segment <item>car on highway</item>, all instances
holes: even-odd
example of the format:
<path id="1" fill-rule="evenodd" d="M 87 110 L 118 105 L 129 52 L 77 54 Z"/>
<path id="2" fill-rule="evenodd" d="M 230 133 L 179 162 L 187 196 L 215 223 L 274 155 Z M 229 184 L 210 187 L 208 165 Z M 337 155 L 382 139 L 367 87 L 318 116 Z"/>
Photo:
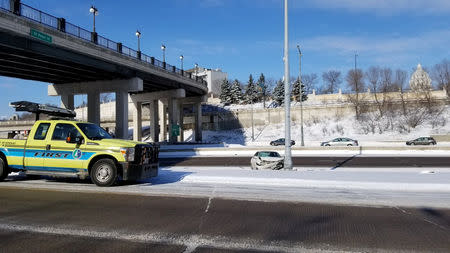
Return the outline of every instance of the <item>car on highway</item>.
<path id="1" fill-rule="evenodd" d="M 270 145 L 273 146 L 285 145 L 285 138 L 281 138 L 270 142 Z M 291 146 L 295 145 L 295 141 L 293 140 L 291 140 Z"/>
<path id="2" fill-rule="evenodd" d="M 332 140 L 324 142 L 321 143 L 321 146 L 357 146 L 359 145 L 357 140 L 349 139 L 351 138 L 339 137 L 341 138 L 336 138 Z"/>
<path id="3" fill-rule="evenodd" d="M 412 140 L 406 142 L 406 145 L 435 145 L 437 144 L 436 140 L 432 137 L 422 137 Z"/>
<path id="4" fill-rule="evenodd" d="M 283 168 L 284 166 L 284 157 L 280 156 L 281 155 L 277 152 L 273 151 L 257 151 L 251 159 L 251 169 L 254 170 L 266 169 L 275 170 L 279 170 Z"/>

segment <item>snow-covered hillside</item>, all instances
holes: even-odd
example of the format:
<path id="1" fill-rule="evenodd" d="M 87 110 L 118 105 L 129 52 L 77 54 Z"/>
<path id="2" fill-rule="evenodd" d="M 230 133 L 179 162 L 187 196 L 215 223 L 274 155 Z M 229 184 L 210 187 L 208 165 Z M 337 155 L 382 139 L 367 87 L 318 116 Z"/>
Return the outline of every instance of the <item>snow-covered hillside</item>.
<path id="1" fill-rule="evenodd" d="M 304 134 L 306 146 L 319 146 L 321 141 L 326 141 L 338 137 L 347 137 L 357 139 L 360 143 L 365 144 L 376 142 L 393 142 L 404 143 L 404 141 L 416 138 L 421 136 L 440 135 L 450 134 L 450 106 L 447 106 L 440 115 L 427 118 L 421 124 L 414 128 L 405 126 L 401 118 L 396 118 L 394 123 L 388 121 L 388 119 L 383 119 L 369 124 L 370 119 L 362 120 L 358 122 L 354 116 L 349 116 L 340 118 L 330 117 L 319 118 L 305 122 L 304 127 Z M 213 143 L 224 143 L 245 145 L 262 144 L 266 145 L 272 140 L 284 137 L 284 123 L 254 127 L 254 133 L 255 141 L 252 143 L 252 129 L 248 128 L 225 131 L 203 131 L 203 141 Z M 293 121 L 291 131 L 292 137 L 299 145 L 300 139 L 300 124 Z M 192 131 L 185 131 L 186 140 L 192 139 Z M 371 125 L 375 125 L 375 131 L 372 133 Z"/>

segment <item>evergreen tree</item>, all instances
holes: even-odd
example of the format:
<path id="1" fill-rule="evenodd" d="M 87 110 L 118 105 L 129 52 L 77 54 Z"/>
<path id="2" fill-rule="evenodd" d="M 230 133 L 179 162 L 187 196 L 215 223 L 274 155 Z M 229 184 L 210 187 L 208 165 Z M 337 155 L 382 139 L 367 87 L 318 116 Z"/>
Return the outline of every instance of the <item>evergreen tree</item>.
<path id="1" fill-rule="evenodd" d="M 266 106 L 266 99 L 268 91 L 267 92 L 268 86 L 265 81 L 265 77 L 262 72 L 261 74 L 258 81 L 258 85 L 259 87 L 258 91 L 259 91 L 258 97 L 261 98 L 262 98 L 263 104 L 263 108 L 267 107 Z"/>
<path id="2" fill-rule="evenodd" d="M 245 102 L 248 103 L 255 103 L 258 96 L 257 92 L 257 88 L 254 82 L 252 75 L 250 74 L 248 83 L 246 88 L 245 95 Z"/>
<path id="3" fill-rule="evenodd" d="M 235 80 L 231 86 L 231 96 L 232 100 L 231 103 L 236 104 L 240 104 L 242 101 L 242 93 L 241 84 L 236 78 Z"/>
<path id="4" fill-rule="evenodd" d="M 219 97 L 222 103 L 226 104 L 227 103 L 231 103 L 232 101 L 231 92 L 231 88 L 229 83 L 227 79 L 225 79 L 222 81 L 221 88 L 221 93 Z"/>
<path id="5" fill-rule="evenodd" d="M 284 82 L 280 79 L 277 83 L 277 84 L 273 91 L 272 98 L 278 105 L 282 105 L 284 102 Z"/>
<path id="6" fill-rule="evenodd" d="M 300 79 L 299 81 L 298 77 L 293 86 L 293 92 L 294 100 L 298 102 L 300 102 L 300 94 L 302 94 L 302 98 L 301 101 L 306 101 L 307 99 L 307 93 L 306 88 L 303 82 L 300 85 Z"/>

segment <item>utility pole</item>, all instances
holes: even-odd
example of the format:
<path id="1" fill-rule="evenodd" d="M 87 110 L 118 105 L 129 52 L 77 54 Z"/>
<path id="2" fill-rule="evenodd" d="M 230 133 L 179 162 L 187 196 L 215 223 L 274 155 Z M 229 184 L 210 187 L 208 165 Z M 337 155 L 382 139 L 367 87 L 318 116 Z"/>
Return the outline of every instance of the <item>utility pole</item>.
<path id="1" fill-rule="evenodd" d="M 254 113 L 253 108 L 254 110 L 253 105 L 253 99 L 251 96 L 251 116 L 252 132 L 252 141 L 253 143 L 255 139 L 254 138 Z"/>
<path id="2" fill-rule="evenodd" d="M 301 116 L 301 146 L 305 146 L 304 141 L 304 137 L 303 118 L 303 88 L 302 84 L 301 65 L 301 61 L 302 53 L 298 44 L 297 47 L 299 54 L 299 77 L 300 95 L 299 93 L 300 98 Z"/>
<path id="3" fill-rule="evenodd" d="M 285 93 L 285 147 L 285 153 L 284 166 L 286 170 L 292 170 L 291 142 L 291 133 L 290 129 L 291 125 L 290 112 L 290 95 L 289 72 L 289 43 L 288 38 L 289 40 L 288 31 L 288 0 L 285 0 L 284 13 L 285 11 L 285 27 L 284 31 L 285 35 L 284 48 L 284 61 L 285 73 L 284 77 Z"/>
<path id="4" fill-rule="evenodd" d="M 357 57 L 358 55 L 356 51 L 355 54 L 355 58 L 354 65 L 355 63 L 354 69 L 356 74 L 357 64 Z"/>

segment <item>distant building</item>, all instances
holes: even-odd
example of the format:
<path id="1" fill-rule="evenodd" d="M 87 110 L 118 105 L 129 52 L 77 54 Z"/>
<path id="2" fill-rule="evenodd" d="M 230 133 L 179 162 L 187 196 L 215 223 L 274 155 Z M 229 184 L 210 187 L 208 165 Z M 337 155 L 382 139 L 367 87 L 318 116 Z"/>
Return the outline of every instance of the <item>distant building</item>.
<path id="1" fill-rule="evenodd" d="M 11 121 L 18 121 L 20 118 L 18 114 L 14 114 L 8 119 Z"/>
<path id="2" fill-rule="evenodd" d="M 412 74 L 409 84 L 410 84 L 410 89 L 414 91 L 423 90 L 427 90 L 431 89 L 431 85 L 432 83 L 431 79 L 426 71 L 422 68 L 421 64 L 418 64 L 416 71 Z"/>
<path id="3" fill-rule="evenodd" d="M 217 98 L 220 94 L 220 88 L 221 84 L 224 79 L 227 79 L 227 73 L 221 71 L 221 69 L 210 69 L 199 67 L 198 68 L 194 68 L 186 71 L 201 78 L 207 82 L 208 88 L 208 97 L 212 97 Z"/>

